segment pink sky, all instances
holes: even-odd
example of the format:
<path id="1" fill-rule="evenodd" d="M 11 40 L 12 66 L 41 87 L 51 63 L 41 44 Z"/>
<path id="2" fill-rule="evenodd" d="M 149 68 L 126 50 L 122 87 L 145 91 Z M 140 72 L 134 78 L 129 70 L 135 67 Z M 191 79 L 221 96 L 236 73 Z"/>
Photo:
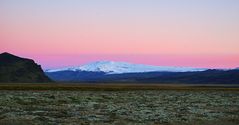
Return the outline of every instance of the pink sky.
<path id="1" fill-rule="evenodd" d="M 239 2 L 229 0 L 216 0 L 208 1 L 200 0 L 193 2 L 188 0 L 179 3 L 175 0 L 169 0 L 172 2 L 167 2 L 152 0 L 147 1 L 139 0 L 138 2 L 125 0 L 114 2 L 106 0 L 101 1 L 91 0 L 87 2 L 70 0 L 65 1 L 61 0 L 58 1 L 54 0 L 50 1 L 44 0 L 35 2 L 30 0 L 24 0 L 27 2 L 20 2 L 16 0 L 2 0 L 0 3 L 0 52 L 9 52 L 21 56 L 32 58 L 42 65 L 46 69 L 67 66 L 80 65 L 88 62 L 102 60 L 125 61 L 135 63 L 141 63 L 155 65 L 180 66 L 220 68 L 230 68 L 239 67 L 239 6 Z"/>

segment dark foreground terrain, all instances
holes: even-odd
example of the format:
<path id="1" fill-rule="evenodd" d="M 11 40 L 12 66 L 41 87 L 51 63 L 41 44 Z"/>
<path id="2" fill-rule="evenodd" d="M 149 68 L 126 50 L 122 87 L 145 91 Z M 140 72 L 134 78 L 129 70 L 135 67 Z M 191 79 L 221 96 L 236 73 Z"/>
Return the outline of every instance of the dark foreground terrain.
<path id="1" fill-rule="evenodd" d="M 237 89 L 227 88 L 221 88 L 213 89 L 212 87 L 208 89 L 204 87 L 193 88 L 187 87 L 173 87 L 166 89 L 166 86 L 156 89 L 149 89 L 145 90 L 139 89 L 125 89 L 128 88 L 115 89 L 109 86 L 104 89 L 90 88 L 89 86 L 85 88 L 80 87 L 76 90 L 77 87 L 72 85 L 72 88 L 55 90 L 48 85 L 39 85 L 41 86 L 45 86 L 45 89 L 32 85 L 32 88 L 17 85 L 7 86 L 2 84 L 0 94 L 0 124 L 8 125 L 49 124 L 100 124 L 115 124 L 119 125 L 130 124 L 149 124 L 172 125 L 198 125 L 202 124 L 209 125 L 239 125 L 239 92 Z M 62 85 L 60 88 L 65 86 Z M 120 88 L 116 86 L 115 88 Z"/>

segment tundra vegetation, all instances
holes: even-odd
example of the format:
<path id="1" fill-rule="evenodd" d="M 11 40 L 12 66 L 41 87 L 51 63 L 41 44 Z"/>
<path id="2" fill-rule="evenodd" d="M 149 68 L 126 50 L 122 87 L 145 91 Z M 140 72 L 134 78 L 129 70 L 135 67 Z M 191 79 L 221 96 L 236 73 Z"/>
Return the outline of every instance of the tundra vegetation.
<path id="1" fill-rule="evenodd" d="M 149 124 L 172 125 L 197 125 L 201 124 L 212 125 L 216 124 L 219 125 L 239 125 L 239 91 L 236 89 L 207 89 L 203 88 L 199 89 L 180 88 L 160 89 L 141 89 L 116 89 L 108 87 L 108 89 L 99 89 L 87 87 L 79 89 L 72 89 L 78 86 L 66 89 L 58 89 L 44 88 L 48 85 L 40 85 L 44 87 L 34 86 L 38 89 L 28 88 L 20 87 L 16 85 L 8 86 L 8 89 L 2 85 L 0 93 L 0 124 L 13 125 L 18 124 L 22 125 L 29 124 L 71 124 L 76 125 L 81 124 L 85 125 L 92 124 L 119 124 Z M 102 86 L 97 88 L 103 88 Z"/>

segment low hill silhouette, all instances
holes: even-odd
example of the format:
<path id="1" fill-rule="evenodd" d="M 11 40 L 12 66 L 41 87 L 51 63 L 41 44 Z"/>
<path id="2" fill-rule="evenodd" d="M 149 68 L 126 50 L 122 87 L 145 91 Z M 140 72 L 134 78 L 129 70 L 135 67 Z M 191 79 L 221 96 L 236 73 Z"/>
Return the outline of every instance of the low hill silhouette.
<path id="1" fill-rule="evenodd" d="M 28 83 L 38 83 L 47 82 L 51 82 L 51 81 L 44 73 L 40 65 L 36 64 L 33 59 L 28 59 L 19 57 L 6 52 L 0 54 L 0 83 L 23 83 L 21 82 Z"/>

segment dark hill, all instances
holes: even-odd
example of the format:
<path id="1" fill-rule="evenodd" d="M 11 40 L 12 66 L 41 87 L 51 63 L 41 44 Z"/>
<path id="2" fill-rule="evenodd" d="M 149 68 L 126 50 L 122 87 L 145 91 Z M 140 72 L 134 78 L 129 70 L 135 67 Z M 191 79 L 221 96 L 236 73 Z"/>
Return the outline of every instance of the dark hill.
<path id="1" fill-rule="evenodd" d="M 179 83 L 186 84 L 239 84 L 239 70 L 235 69 L 233 70 L 210 70 L 194 72 L 157 72 L 135 73 L 113 74 L 106 74 L 103 72 L 96 72 L 74 71 L 68 71 L 50 72 L 46 73 L 50 78 L 56 81 L 67 82 L 91 82 L 98 83 L 96 82 L 103 83 L 118 83 L 116 82 L 123 83 L 168 83 L 181 84 Z"/>
<path id="2" fill-rule="evenodd" d="M 0 54 L 0 82 L 3 83 L 21 83 L 19 82 L 26 83 L 34 83 L 47 82 L 51 82 L 51 81 L 44 73 L 40 65 L 36 64 L 33 60 L 19 57 L 5 52 L 5 53 Z"/>

